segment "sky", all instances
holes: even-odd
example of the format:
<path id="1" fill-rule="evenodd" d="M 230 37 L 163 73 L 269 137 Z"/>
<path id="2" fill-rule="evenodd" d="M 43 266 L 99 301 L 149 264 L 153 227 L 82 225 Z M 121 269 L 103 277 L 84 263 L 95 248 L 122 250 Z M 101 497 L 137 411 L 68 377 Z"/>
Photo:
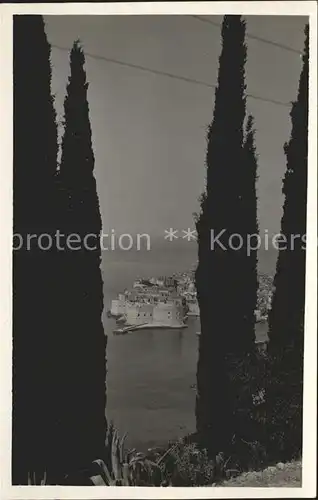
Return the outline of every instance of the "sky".
<path id="1" fill-rule="evenodd" d="M 104 232 L 114 231 L 117 235 L 127 232 L 131 234 L 142 233 L 159 236 L 171 227 L 180 230 L 194 227 L 193 214 L 199 207 L 198 199 L 204 187 L 205 177 L 206 128 L 213 118 L 214 89 L 209 87 L 143 71 L 87 56 L 85 65 L 89 86 L 88 95 L 95 161 L 95 170 Z M 52 85 L 59 122 L 63 117 L 63 106 L 69 69 L 69 52 L 53 46 L 69 49 L 77 38 L 81 40 L 84 52 L 146 67 L 212 84 L 216 83 L 221 45 L 221 33 L 218 27 L 190 16 L 55 16 L 45 16 L 47 37 L 52 46 L 51 62 L 53 70 Z M 248 98 L 247 111 L 255 116 L 257 154 L 259 158 L 258 211 L 261 234 L 267 231 L 271 234 L 279 232 L 283 199 L 281 190 L 286 164 L 283 147 L 290 135 L 289 107 Z M 248 93 L 285 103 L 295 100 L 301 68 L 300 54 L 247 37 L 246 85 Z M 253 35 L 286 45 L 299 51 L 303 50 L 305 17 L 287 16 L 246 16 L 247 34 Z M 204 19 L 221 24 L 221 16 L 209 16 Z"/>

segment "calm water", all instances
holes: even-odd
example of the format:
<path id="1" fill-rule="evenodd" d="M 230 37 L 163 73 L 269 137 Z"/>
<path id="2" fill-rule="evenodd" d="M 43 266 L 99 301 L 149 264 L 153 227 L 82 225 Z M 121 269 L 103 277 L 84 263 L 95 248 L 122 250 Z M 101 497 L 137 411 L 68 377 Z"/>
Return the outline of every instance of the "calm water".
<path id="1" fill-rule="evenodd" d="M 116 322 L 104 316 L 105 331 L 108 335 L 107 356 L 107 418 L 113 420 L 121 435 L 127 432 L 127 445 L 142 449 L 161 444 L 193 431 L 195 427 L 195 390 L 192 386 L 196 383 L 196 370 L 198 343 L 196 332 L 200 330 L 199 318 L 190 318 L 186 329 L 178 330 L 141 330 L 123 336 L 111 334 Z M 195 261 L 195 252 L 169 252 L 162 255 L 128 255 L 124 252 L 110 253 L 103 256 L 103 266 L 105 309 L 109 308 L 111 299 L 125 287 L 129 287 L 137 276 L 144 277 L 164 275 L 189 269 Z M 266 335 L 266 325 L 258 324 L 258 336 Z"/>

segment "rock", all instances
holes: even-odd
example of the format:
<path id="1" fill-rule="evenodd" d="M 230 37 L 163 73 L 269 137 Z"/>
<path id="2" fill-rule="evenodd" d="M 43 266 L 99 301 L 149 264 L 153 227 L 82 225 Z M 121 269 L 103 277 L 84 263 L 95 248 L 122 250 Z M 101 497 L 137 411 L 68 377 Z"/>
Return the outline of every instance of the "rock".
<path id="1" fill-rule="evenodd" d="M 285 467 L 286 467 L 284 463 L 280 462 L 276 465 L 277 469 L 283 470 L 281 469 L 285 469 Z"/>
<path id="2" fill-rule="evenodd" d="M 265 472 L 271 473 L 275 473 L 276 471 L 276 467 L 272 466 L 268 467 L 266 470 L 265 468 Z"/>
<path id="3" fill-rule="evenodd" d="M 254 477 L 257 478 L 261 477 L 261 475 L 262 475 L 260 471 L 255 471 L 254 473 Z"/>
<path id="4" fill-rule="evenodd" d="M 245 477 L 248 479 L 255 479 L 259 477 L 260 475 L 258 471 L 250 471 L 246 473 Z"/>

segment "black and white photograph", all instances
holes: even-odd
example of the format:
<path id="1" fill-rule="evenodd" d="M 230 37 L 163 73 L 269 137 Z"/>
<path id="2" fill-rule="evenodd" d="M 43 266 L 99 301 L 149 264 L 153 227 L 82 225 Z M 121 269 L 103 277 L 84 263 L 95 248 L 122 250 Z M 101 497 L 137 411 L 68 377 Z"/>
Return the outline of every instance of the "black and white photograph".
<path id="1" fill-rule="evenodd" d="M 1 166 L 3 219 L 9 228 L 1 260 L 9 283 L 1 291 L 1 316 L 7 368 L 3 380 L 8 420 L 2 425 L 9 480 L 6 498 L 129 498 L 138 490 L 112 487 L 135 487 L 148 498 L 197 498 L 253 496 L 315 496 L 316 460 L 317 217 L 317 64 L 316 2 L 200 2 L 162 3 L 7 4 L 0 8 L 4 37 L 1 50 L 1 67 L 7 67 L 12 87 L 3 83 L 2 102 L 11 112 L 10 123 L 2 115 L 4 152 L 10 154 Z"/>

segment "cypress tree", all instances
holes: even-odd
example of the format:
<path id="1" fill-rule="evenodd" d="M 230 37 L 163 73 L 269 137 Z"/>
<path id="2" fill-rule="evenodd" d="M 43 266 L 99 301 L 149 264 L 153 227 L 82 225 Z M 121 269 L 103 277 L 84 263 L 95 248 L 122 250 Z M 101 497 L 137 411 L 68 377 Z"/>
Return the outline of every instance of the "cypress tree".
<path id="1" fill-rule="evenodd" d="M 49 469 L 52 456 L 54 405 L 52 372 L 54 362 L 54 312 L 53 308 L 54 292 L 54 251 L 48 246 L 55 231 L 55 180 L 57 160 L 57 131 L 51 86 L 50 48 L 45 34 L 42 16 L 16 15 L 14 19 L 13 41 L 14 47 L 14 155 L 13 180 L 14 222 L 15 246 L 22 245 L 20 249 L 14 250 L 13 257 L 13 417 L 12 440 L 12 484 L 27 484 L 28 474 L 35 472 L 39 474 L 45 469 Z"/>
<path id="2" fill-rule="evenodd" d="M 241 198 L 242 206 L 242 227 L 241 231 L 247 241 L 248 237 L 252 248 L 247 249 L 246 253 L 242 255 L 242 266 L 240 267 L 242 278 L 246 285 L 240 298 L 242 302 L 241 307 L 246 323 L 246 330 L 253 332 L 253 338 L 255 335 L 255 318 L 254 314 L 257 304 L 258 278 L 258 267 L 257 249 L 259 230 L 257 214 L 257 193 L 256 188 L 258 163 L 255 142 L 254 118 L 250 114 L 247 119 L 243 149 L 244 162 L 242 168 L 243 169 L 241 182 L 242 186 Z"/>
<path id="3" fill-rule="evenodd" d="M 105 358 L 106 342 L 101 319 L 103 304 L 103 286 L 100 267 L 101 253 L 100 243 L 101 219 L 94 175 L 94 161 L 87 95 L 88 85 L 84 68 L 85 61 L 83 52 L 79 43 L 75 41 L 70 56 L 70 74 L 64 106 L 65 122 L 59 178 L 60 205 L 60 221 L 61 233 L 67 238 L 72 238 L 73 243 L 68 245 L 60 255 L 63 278 L 60 306 L 62 311 L 64 337 L 61 347 L 63 354 L 60 367 L 63 390 L 63 432 L 62 430 L 64 452 L 62 462 L 64 470 L 70 475 L 87 466 L 95 459 L 101 457 L 104 450 L 106 426 L 105 414 L 106 398 L 106 363 Z M 75 241 L 71 234 L 76 235 Z"/>
<path id="4" fill-rule="evenodd" d="M 308 126 L 308 87 L 309 65 L 309 28 L 307 24 L 305 31 L 306 36 L 302 70 L 299 84 L 297 100 L 292 105 L 291 114 L 292 127 L 290 140 L 284 147 L 287 163 L 287 167 L 283 183 L 283 191 L 285 198 L 281 223 L 281 233 L 284 238 L 283 246 L 280 245 L 274 282 L 275 289 L 269 319 L 269 352 L 271 361 L 269 383 L 267 389 L 267 405 L 270 421 L 273 426 L 271 448 L 273 453 L 288 458 L 300 452 L 302 439 L 302 398 L 304 335 L 305 277 L 305 261 L 306 251 L 305 246 L 306 224 L 307 186 Z"/>
<path id="5" fill-rule="evenodd" d="M 242 277 L 247 265 L 246 233 L 255 222 L 254 194 L 249 192 L 255 181 L 255 166 L 246 161 L 243 145 L 243 125 L 245 117 L 245 63 L 246 59 L 245 24 L 240 16 L 225 16 L 222 28 L 222 49 L 219 65 L 218 84 L 215 93 L 214 117 L 208 131 L 206 164 L 207 168 L 206 190 L 201 201 L 201 212 L 197 220 L 199 262 L 196 272 L 196 285 L 200 310 L 201 329 L 197 375 L 197 390 L 196 413 L 197 431 L 212 454 L 228 449 L 234 436 L 242 435 L 239 414 L 240 397 L 236 392 L 242 389 L 235 379 L 238 368 L 254 350 L 254 324 L 255 264 L 250 261 L 251 277 Z M 250 136 L 245 147 L 250 147 Z M 245 295 L 248 299 L 245 304 L 242 299 Z M 246 197 L 247 192 L 250 199 L 248 204 Z M 246 211 L 252 215 L 247 219 Z M 218 236 L 218 243 L 212 240 Z"/>
<path id="6" fill-rule="evenodd" d="M 242 331 L 250 332 L 250 336 L 255 342 L 255 313 L 257 308 L 259 284 L 258 275 L 258 246 L 260 242 L 257 212 L 257 192 L 256 185 L 258 177 L 258 157 L 255 144 L 255 129 L 253 116 L 249 115 L 247 120 L 243 147 L 242 184 L 241 194 L 242 210 L 241 214 L 242 226 L 241 232 L 248 243 L 244 251 L 239 268 L 242 292 L 239 297 L 241 314 L 245 325 Z M 241 369 L 238 373 L 238 393 L 240 398 L 237 415 L 239 422 L 241 437 L 250 444 L 262 441 L 262 434 L 264 430 L 260 417 L 259 406 L 255 407 L 255 403 L 258 399 L 260 405 L 260 391 L 264 391 L 264 358 L 260 356 L 254 343 L 247 353 L 246 358 L 240 359 L 239 365 Z M 260 466 L 260 462 L 245 465 Z M 265 457 L 258 456 L 261 460 Z M 258 452 L 262 450 L 259 447 Z"/>

